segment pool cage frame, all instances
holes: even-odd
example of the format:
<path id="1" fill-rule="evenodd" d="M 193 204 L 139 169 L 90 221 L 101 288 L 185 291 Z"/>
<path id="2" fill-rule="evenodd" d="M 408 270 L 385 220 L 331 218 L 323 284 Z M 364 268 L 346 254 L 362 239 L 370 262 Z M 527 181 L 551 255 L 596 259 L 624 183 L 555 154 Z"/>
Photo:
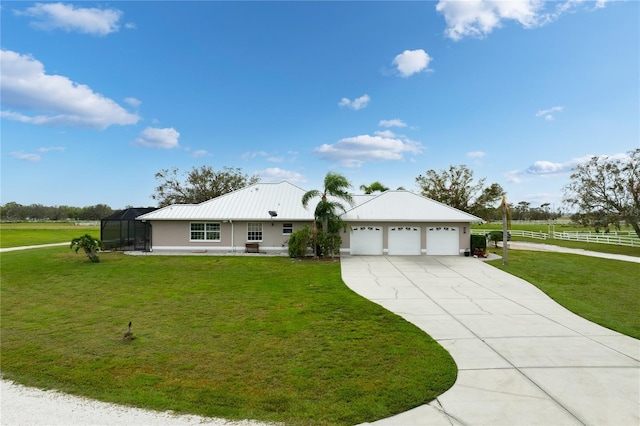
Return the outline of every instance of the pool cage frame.
<path id="1" fill-rule="evenodd" d="M 129 208 L 117 212 L 101 220 L 100 233 L 100 237 L 104 245 L 106 250 L 137 251 L 150 251 L 151 247 L 151 223 L 135 220 L 139 216 L 157 210 L 157 208 Z"/>

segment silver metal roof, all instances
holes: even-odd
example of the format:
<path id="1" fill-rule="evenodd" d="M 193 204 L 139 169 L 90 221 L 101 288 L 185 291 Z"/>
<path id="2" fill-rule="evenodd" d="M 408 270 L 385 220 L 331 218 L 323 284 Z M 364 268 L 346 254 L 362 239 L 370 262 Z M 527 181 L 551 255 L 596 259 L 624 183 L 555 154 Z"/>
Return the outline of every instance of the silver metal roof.
<path id="1" fill-rule="evenodd" d="M 387 191 L 368 200 L 349 210 L 340 217 L 345 221 L 379 221 L 396 222 L 400 221 L 431 222 L 479 222 L 483 220 L 475 216 L 412 192 L 399 190 L 397 191 Z"/>
<path id="2" fill-rule="evenodd" d="M 314 217 L 313 213 L 319 198 L 311 200 L 306 210 L 302 205 L 302 197 L 307 191 L 287 182 L 278 183 L 258 183 L 204 202 L 199 204 L 175 204 L 138 217 L 139 220 L 237 220 L 312 221 Z M 341 217 L 346 221 L 410 221 L 423 222 L 427 221 L 448 222 L 478 222 L 482 219 L 408 191 L 387 191 L 381 194 L 363 195 L 354 195 L 354 208 L 341 201 L 347 210 Z M 272 217 L 271 212 L 275 212 L 277 216 Z"/>
<path id="3" fill-rule="evenodd" d="M 180 204 L 169 206 L 137 218 L 144 220 L 195 220 L 208 219 L 231 220 L 271 220 L 270 210 L 277 213 L 273 220 L 313 220 L 313 203 L 306 210 L 302 205 L 301 200 L 306 191 L 288 182 L 279 183 L 258 183 L 215 198 L 199 204 L 192 204 L 186 205 Z"/>

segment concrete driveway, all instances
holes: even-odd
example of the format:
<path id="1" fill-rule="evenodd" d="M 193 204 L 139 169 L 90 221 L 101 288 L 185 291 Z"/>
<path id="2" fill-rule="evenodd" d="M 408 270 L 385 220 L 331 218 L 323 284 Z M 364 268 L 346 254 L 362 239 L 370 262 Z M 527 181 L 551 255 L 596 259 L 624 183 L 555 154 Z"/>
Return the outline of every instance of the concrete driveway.
<path id="1" fill-rule="evenodd" d="M 341 260 L 343 281 L 354 291 L 404 318 L 424 330 L 450 352 L 459 367 L 458 378 L 453 387 L 431 403 L 373 424 L 382 426 L 391 425 L 632 425 L 640 425 L 640 341 L 594 324 L 564 309 L 531 284 L 473 258 L 457 257 L 393 256 L 343 256 Z"/>

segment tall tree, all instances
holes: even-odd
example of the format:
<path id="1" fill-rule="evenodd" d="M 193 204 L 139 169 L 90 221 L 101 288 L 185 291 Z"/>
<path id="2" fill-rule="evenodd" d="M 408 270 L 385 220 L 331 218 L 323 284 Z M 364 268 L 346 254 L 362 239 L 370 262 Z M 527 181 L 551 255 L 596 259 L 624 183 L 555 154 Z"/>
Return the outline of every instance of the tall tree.
<path id="1" fill-rule="evenodd" d="M 330 172 L 325 176 L 323 190 L 311 190 L 306 192 L 302 198 L 302 204 L 306 209 L 312 199 L 319 197 L 320 199 L 314 210 L 314 215 L 316 224 L 315 229 L 317 235 L 317 223 L 319 220 L 322 224 L 322 229 L 323 233 L 330 234 L 329 222 L 337 220 L 339 215 L 338 210 L 346 211 L 341 201 L 345 202 L 352 206 L 354 203 L 352 196 L 347 192 L 351 185 L 347 178 L 342 175 L 337 173 Z"/>
<path id="2" fill-rule="evenodd" d="M 381 193 L 386 191 L 390 189 L 389 188 L 385 186 L 378 181 L 376 181 L 368 185 L 360 185 L 360 189 L 366 194 L 371 194 L 375 192 L 381 192 Z"/>
<path id="3" fill-rule="evenodd" d="M 612 224 L 618 226 L 620 221 L 624 221 L 628 223 L 640 238 L 640 148 L 629 152 L 625 158 L 613 158 L 606 156 L 594 156 L 588 162 L 576 166 L 570 176 L 571 181 L 565 188 L 565 194 L 564 201 L 573 207 L 578 209 L 578 216 L 582 218 L 583 224 L 591 226 L 597 222 L 605 226 Z"/>
<path id="4" fill-rule="evenodd" d="M 160 181 L 160 185 L 156 187 L 156 193 L 150 197 L 158 201 L 158 206 L 162 207 L 174 204 L 197 204 L 256 183 L 260 180 L 258 176 L 251 176 L 244 174 L 240 168 L 225 167 L 220 171 L 215 171 L 211 166 L 202 166 L 198 168 L 194 167 L 187 175 L 183 182 L 179 176 L 179 168 L 164 169 L 155 174 L 155 178 Z"/>
<path id="5" fill-rule="evenodd" d="M 416 181 L 421 190 L 422 195 L 463 211 L 482 217 L 486 216 L 487 212 L 506 193 L 497 182 L 485 187 L 486 178 L 481 179 L 474 183 L 473 172 L 465 165 L 455 166 L 451 165 L 449 169 L 438 172 L 429 169 L 424 176 L 417 176 Z"/>

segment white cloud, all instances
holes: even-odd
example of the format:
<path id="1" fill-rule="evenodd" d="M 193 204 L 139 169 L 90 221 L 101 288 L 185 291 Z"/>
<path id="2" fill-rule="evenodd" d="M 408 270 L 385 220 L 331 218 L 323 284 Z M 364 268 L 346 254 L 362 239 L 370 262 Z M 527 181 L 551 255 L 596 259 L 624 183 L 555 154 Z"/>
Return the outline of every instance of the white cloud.
<path id="1" fill-rule="evenodd" d="M 199 158 L 206 157 L 212 155 L 206 150 L 195 150 L 191 155 L 192 158 Z"/>
<path id="2" fill-rule="evenodd" d="M 119 21 L 123 14 L 121 10 L 111 9 L 83 8 L 68 4 L 58 3 L 36 3 L 36 5 L 28 8 L 23 11 L 15 11 L 16 15 L 34 18 L 35 20 L 31 21 L 31 26 L 37 29 L 44 30 L 49 30 L 60 29 L 69 32 L 76 31 L 82 33 L 98 35 L 105 35 L 119 30 Z"/>
<path id="3" fill-rule="evenodd" d="M 564 110 L 564 106 L 555 106 L 553 107 L 548 109 L 536 111 L 538 112 L 534 115 L 537 117 L 544 117 L 544 119 L 548 121 L 552 121 L 555 119 L 554 115 L 556 112 L 560 112 Z"/>
<path id="4" fill-rule="evenodd" d="M 134 142 L 135 145 L 152 148 L 166 149 L 170 149 L 179 147 L 179 140 L 180 133 L 173 128 L 155 128 L 147 127 Z"/>
<path id="5" fill-rule="evenodd" d="M 389 130 L 384 130 L 382 131 L 375 131 L 374 134 L 378 136 L 380 136 L 384 138 L 395 138 L 396 136 L 397 135 L 393 132 Z"/>
<path id="6" fill-rule="evenodd" d="M 124 102 L 135 108 L 139 107 L 142 103 L 141 101 L 133 97 L 128 97 L 124 99 Z"/>
<path id="7" fill-rule="evenodd" d="M 243 160 L 247 160 L 254 159 L 257 157 L 266 157 L 270 154 L 264 151 L 252 151 L 254 152 L 248 152 L 244 153 L 241 157 Z"/>
<path id="8" fill-rule="evenodd" d="M 444 15 L 447 26 L 445 33 L 448 37 L 456 41 L 468 36 L 475 37 L 482 37 L 487 35 L 495 29 L 500 27 L 503 20 L 515 20 L 528 29 L 536 25 L 538 12 L 542 6 L 542 2 L 538 0 L 517 0 L 505 1 L 483 0 L 458 1 L 452 0 L 440 0 L 436 6 L 436 10 Z"/>
<path id="9" fill-rule="evenodd" d="M 402 77 L 408 77 L 416 73 L 427 70 L 430 62 L 433 59 L 422 49 L 415 50 L 406 50 L 402 53 L 397 55 L 391 63 L 396 66 L 399 73 Z"/>
<path id="10" fill-rule="evenodd" d="M 65 151 L 65 147 L 57 146 L 55 147 L 42 147 L 38 149 L 38 152 L 44 153 L 52 151 L 56 151 L 63 152 Z"/>
<path id="11" fill-rule="evenodd" d="M 381 120 L 378 124 L 379 126 L 384 127 L 405 127 L 408 125 L 399 119 L 392 119 L 390 120 Z"/>
<path id="12" fill-rule="evenodd" d="M 453 0 L 440 0 L 436 6 L 436 10 L 444 16 L 447 27 L 445 31 L 446 36 L 456 41 L 460 40 L 466 37 L 474 37 L 481 38 L 490 34 L 493 30 L 502 26 L 504 22 L 513 21 L 528 29 L 538 27 L 555 21 L 565 13 L 569 13 L 586 3 L 591 3 L 584 0 L 569 0 L 553 2 L 546 2 L 542 0 L 511 0 L 507 1 L 495 0 L 469 0 L 465 1 Z M 605 7 L 607 0 L 597 0 L 594 9 Z M 548 3 L 554 7 L 551 11 L 545 9 Z"/>
<path id="13" fill-rule="evenodd" d="M 336 161 L 347 167 L 360 167 L 364 162 L 371 161 L 403 160 L 403 153 L 408 153 L 417 154 L 421 152 L 422 148 L 420 143 L 404 138 L 391 138 L 380 136 L 360 135 L 354 137 L 344 138 L 333 144 L 325 144 L 315 149 L 314 152 L 321 157 L 331 161 Z"/>
<path id="14" fill-rule="evenodd" d="M 570 173 L 574 167 L 578 165 L 588 163 L 595 155 L 586 155 L 581 157 L 577 157 L 561 163 L 542 160 L 535 162 L 525 170 L 525 173 L 535 175 L 553 175 L 557 174 Z M 598 156 L 602 159 L 619 160 L 625 161 L 630 157 L 625 153 L 617 153 L 619 154 L 607 155 Z"/>
<path id="15" fill-rule="evenodd" d="M 27 154 L 23 153 L 20 151 L 16 152 L 12 152 L 10 155 L 15 158 L 19 160 L 21 160 L 29 162 L 37 162 L 41 160 L 41 156 L 37 154 Z"/>
<path id="16" fill-rule="evenodd" d="M 39 125 L 85 127 L 103 129 L 113 125 L 126 125 L 138 123 L 140 117 L 136 114 L 132 114 L 112 100 L 94 92 L 88 86 L 74 82 L 64 76 L 46 74 L 42 63 L 30 56 L 3 49 L 0 53 L 0 89 L 3 107 L 8 107 L 13 110 L 3 110 L 0 114 L 3 118 Z M 25 112 L 18 112 L 14 110 L 20 110 Z"/>
<path id="17" fill-rule="evenodd" d="M 350 99 L 346 98 L 342 98 L 338 105 L 349 108 L 354 110 L 358 110 L 366 107 L 369 103 L 371 99 L 366 93 L 364 95 L 351 101 Z"/>
<path id="18" fill-rule="evenodd" d="M 255 173 L 260 177 L 262 182 L 278 182 L 287 181 L 294 184 L 299 183 L 303 183 L 307 181 L 305 177 L 302 174 L 295 172 L 278 168 L 268 168 Z"/>
<path id="19" fill-rule="evenodd" d="M 472 158 L 482 158 L 486 156 L 486 153 L 481 151 L 472 151 L 474 152 L 469 152 L 467 153 L 467 157 Z"/>
<path id="20" fill-rule="evenodd" d="M 509 171 L 504 175 L 507 182 L 518 184 L 523 182 L 524 181 L 522 177 L 523 173 L 523 171 L 519 170 L 511 170 L 513 171 Z"/>

